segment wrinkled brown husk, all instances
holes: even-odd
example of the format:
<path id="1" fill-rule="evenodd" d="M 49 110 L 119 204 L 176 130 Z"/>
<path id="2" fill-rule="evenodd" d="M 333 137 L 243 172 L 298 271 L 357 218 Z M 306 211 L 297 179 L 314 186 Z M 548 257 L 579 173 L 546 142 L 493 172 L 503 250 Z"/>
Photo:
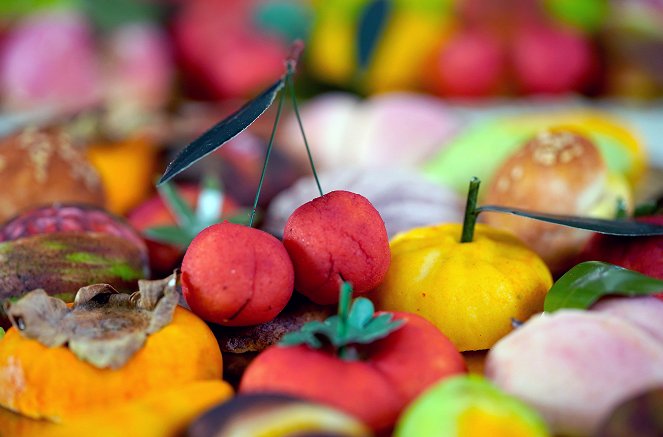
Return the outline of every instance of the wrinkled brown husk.
<path id="1" fill-rule="evenodd" d="M 56 347 L 66 345 L 79 358 L 99 368 L 120 368 L 144 345 L 147 336 L 156 332 L 171 322 L 179 297 L 176 287 L 176 273 L 167 278 L 155 281 L 139 280 L 139 291 L 132 294 L 121 294 L 108 284 L 96 284 L 81 288 L 76 295 L 73 306 L 69 308 L 62 300 L 49 296 L 41 289 L 31 291 L 15 303 L 5 302 L 4 308 L 12 324 L 25 337 L 36 340 L 48 347 Z"/>

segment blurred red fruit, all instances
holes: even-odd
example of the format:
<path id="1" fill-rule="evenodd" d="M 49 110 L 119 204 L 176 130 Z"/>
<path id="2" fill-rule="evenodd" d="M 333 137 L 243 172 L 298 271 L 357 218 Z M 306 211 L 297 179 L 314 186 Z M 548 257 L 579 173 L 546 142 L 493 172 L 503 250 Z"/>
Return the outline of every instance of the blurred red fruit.
<path id="1" fill-rule="evenodd" d="M 435 62 L 433 78 L 431 80 L 433 90 L 440 95 L 458 97 L 482 97 L 496 94 L 504 82 L 505 68 L 505 54 L 498 40 L 490 35 L 479 31 L 463 31 L 452 38 L 442 49 Z"/>
<path id="2" fill-rule="evenodd" d="M 86 18 L 73 12 L 55 12 L 30 16 L 24 21 L 17 24 L 8 34 L 3 44 L 3 51 L 0 57 L 0 94 L 6 105 L 18 109 L 52 108 L 69 110 L 82 108 L 95 102 L 101 95 L 101 78 L 99 66 L 95 57 L 95 50 L 92 32 Z"/>
<path id="3" fill-rule="evenodd" d="M 128 220 L 137 230 L 144 234 L 145 230 L 149 228 L 164 226 L 172 226 L 176 224 L 176 219 L 166 206 L 160 195 L 157 195 L 146 201 L 129 213 Z M 157 242 L 145 237 L 149 256 L 151 270 L 155 276 L 170 272 L 178 265 L 184 253 L 184 249 L 173 245 Z M 196 209 L 200 188 L 194 185 L 185 185 L 178 187 L 178 192 L 191 207 Z M 235 202 L 224 195 L 224 201 L 221 211 L 224 215 L 230 214 L 237 209 Z"/>
<path id="4" fill-rule="evenodd" d="M 284 70 L 283 61 L 287 55 L 287 47 L 281 40 L 258 29 L 253 22 L 252 11 L 255 6 L 256 1 L 247 1 L 221 0 L 217 1 L 195 0 L 182 3 L 182 8 L 176 16 L 173 27 L 175 43 L 182 69 L 189 82 L 193 81 L 199 89 L 189 91 L 213 98 L 244 97 L 252 95 L 280 77 Z"/>
<path id="5" fill-rule="evenodd" d="M 514 71 L 522 91 L 527 93 L 552 94 L 580 91 L 587 85 L 594 68 L 594 53 L 589 41 L 572 31 L 548 27 L 541 24 L 535 26 L 524 26 L 516 32 L 513 42 L 513 54 Z"/>

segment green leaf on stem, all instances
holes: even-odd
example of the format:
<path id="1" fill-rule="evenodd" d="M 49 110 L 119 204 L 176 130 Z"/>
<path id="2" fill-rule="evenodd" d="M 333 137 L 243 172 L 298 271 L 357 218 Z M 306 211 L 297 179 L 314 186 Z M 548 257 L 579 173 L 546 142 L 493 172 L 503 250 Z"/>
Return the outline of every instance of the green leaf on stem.
<path id="1" fill-rule="evenodd" d="M 612 264 L 595 261 L 589 261 L 576 265 L 555 282 L 547 294 L 544 303 L 544 312 L 552 312 L 564 308 L 587 309 L 603 296 L 611 295 L 634 296 L 641 296 L 655 294 L 663 291 L 663 281 Z"/>
<path id="2" fill-rule="evenodd" d="M 196 214 L 183 197 L 179 193 L 174 185 L 166 183 L 160 186 L 158 189 L 159 194 L 168 210 L 172 213 L 175 218 L 175 220 L 182 228 L 187 228 L 197 221 Z"/>
<path id="3" fill-rule="evenodd" d="M 2 339 L 4 337 L 5 333 L 4 329 L 0 327 L 0 339 Z"/>
<path id="4" fill-rule="evenodd" d="M 340 352 L 353 345 L 362 344 L 368 344 L 385 337 L 399 328 L 404 324 L 404 320 L 393 320 L 393 314 L 389 313 L 375 314 L 373 303 L 368 299 L 361 297 L 354 299 L 346 315 L 344 311 L 339 311 L 339 315 L 332 316 L 322 322 L 314 321 L 306 323 L 299 331 L 286 334 L 279 344 L 283 346 L 291 346 L 304 344 L 316 349 L 322 348 L 326 344 L 331 344 L 344 359 L 356 359 L 357 355 L 350 352 L 345 354 Z M 343 287 L 349 287 L 349 283 L 343 283 L 340 294 L 349 291 Z"/>
<path id="5" fill-rule="evenodd" d="M 144 235 L 150 239 L 162 243 L 174 245 L 184 249 L 189 245 L 193 238 L 189 232 L 177 226 L 161 226 L 159 227 L 155 227 L 149 228 L 144 231 Z"/>
<path id="6" fill-rule="evenodd" d="M 478 213 L 487 211 L 494 212 L 508 213 L 533 219 L 569 227 L 588 230 L 604 234 L 622 236 L 644 236 L 663 235 L 663 226 L 647 223 L 628 220 L 612 220 L 573 216 L 561 215 L 535 212 L 509 207 L 505 207 L 493 205 L 484 205 L 475 209 Z"/>
<path id="7" fill-rule="evenodd" d="M 284 75 L 256 97 L 248 102 L 238 110 L 215 125 L 185 147 L 168 166 L 158 183 L 160 185 L 166 182 L 199 160 L 218 149 L 248 127 L 270 107 L 279 91 L 284 87 L 286 75 Z"/>
<path id="8" fill-rule="evenodd" d="M 223 217 L 220 210 L 224 200 L 222 188 L 220 183 L 212 178 L 204 178 L 202 182 L 196 211 L 193 210 L 172 184 L 168 183 L 161 185 L 158 189 L 163 201 L 166 206 L 176 218 L 177 226 L 159 226 L 146 229 L 143 234 L 152 240 L 186 249 L 194 238 L 207 227 L 225 220 L 232 223 L 245 224 L 249 223 L 249 211 L 245 209 L 239 211 L 228 217 Z"/>

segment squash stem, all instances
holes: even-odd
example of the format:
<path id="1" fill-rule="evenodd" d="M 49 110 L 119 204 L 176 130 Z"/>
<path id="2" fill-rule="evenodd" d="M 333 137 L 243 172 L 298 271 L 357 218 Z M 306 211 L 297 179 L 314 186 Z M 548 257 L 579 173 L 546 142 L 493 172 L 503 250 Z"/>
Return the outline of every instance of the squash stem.
<path id="1" fill-rule="evenodd" d="M 477 177 L 473 177 L 470 182 L 469 187 L 467 201 L 464 216 L 461 238 L 460 243 L 467 243 L 473 241 L 475 225 L 478 217 L 479 212 L 477 209 L 477 201 L 480 181 Z"/>

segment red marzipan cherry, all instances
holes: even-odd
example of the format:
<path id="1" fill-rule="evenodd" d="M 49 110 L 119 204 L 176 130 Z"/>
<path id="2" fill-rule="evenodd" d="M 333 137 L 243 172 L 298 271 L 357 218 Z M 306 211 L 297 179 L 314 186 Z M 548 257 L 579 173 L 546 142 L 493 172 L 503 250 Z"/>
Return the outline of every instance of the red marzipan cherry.
<path id="1" fill-rule="evenodd" d="M 246 226 L 225 222 L 210 226 L 196 236 L 185 253 L 182 264 L 182 290 L 187 303 L 193 312 L 205 320 L 228 326 L 243 326 L 264 323 L 276 317 L 288 302 L 293 292 L 294 274 L 292 264 L 285 249 L 280 241 L 266 232 Z"/>
<path id="2" fill-rule="evenodd" d="M 300 206 L 294 211 L 286 223 L 283 238 L 283 243 L 289 254 L 295 268 L 295 289 L 320 305 L 338 303 L 340 285 L 344 280 L 351 283 L 356 294 L 367 293 L 379 285 L 384 279 L 390 264 L 390 251 L 388 237 L 384 223 L 378 212 L 365 197 L 348 191 L 333 191 Z"/>

